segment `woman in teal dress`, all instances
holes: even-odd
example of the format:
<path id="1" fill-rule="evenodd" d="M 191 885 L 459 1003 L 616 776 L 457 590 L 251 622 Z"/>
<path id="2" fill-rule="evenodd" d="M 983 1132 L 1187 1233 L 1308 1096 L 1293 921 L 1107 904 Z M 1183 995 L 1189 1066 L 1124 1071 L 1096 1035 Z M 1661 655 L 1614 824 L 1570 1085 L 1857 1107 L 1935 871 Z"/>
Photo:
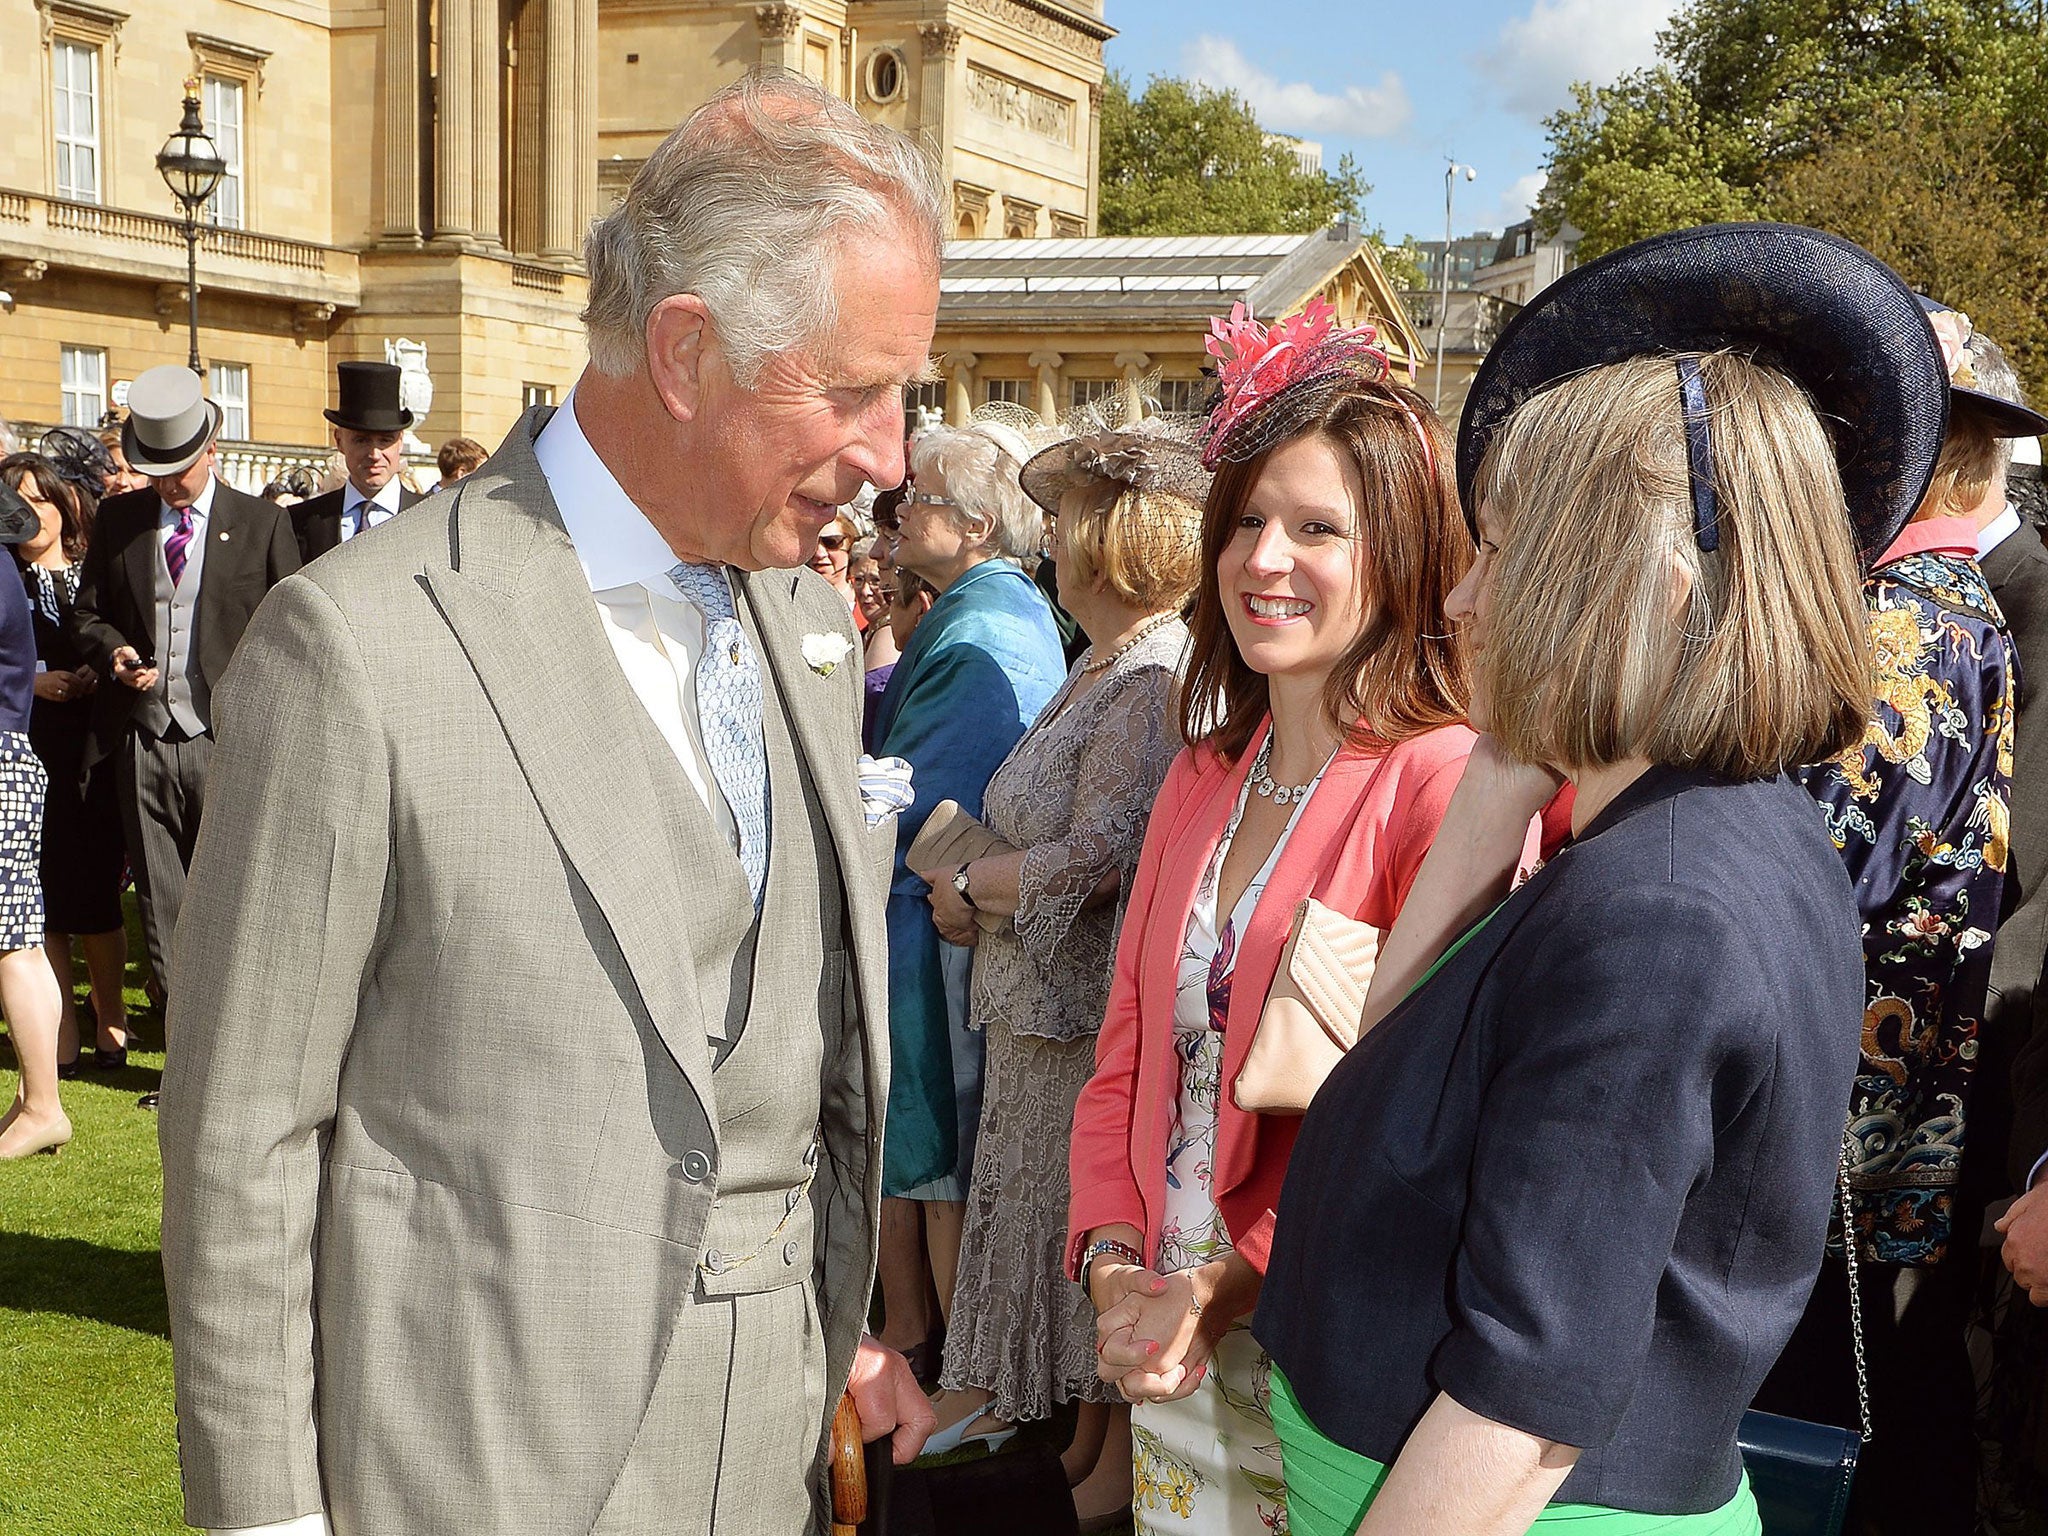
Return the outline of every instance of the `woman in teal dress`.
<path id="1" fill-rule="evenodd" d="M 1039 545 L 1040 511 L 1022 492 L 1019 475 L 1036 446 L 1013 424 L 991 419 L 920 434 L 910 448 L 914 490 L 902 506 L 895 561 L 938 591 L 896 663 L 875 715 L 876 753 L 911 763 L 915 803 L 901 815 L 888 903 L 891 1082 L 885 1137 L 881 1272 L 886 1318 L 884 1339 L 935 1373 L 937 1351 L 923 1348 L 928 1335 L 927 1276 L 943 1310 L 950 1307 L 981 1096 L 981 1037 L 965 1027 L 972 951 L 944 943 L 934 926 L 927 882 L 906 864 L 906 853 L 935 805 L 949 799 L 979 818 L 986 784 L 1065 678 L 1066 664 L 1049 606 L 1020 563 Z"/>

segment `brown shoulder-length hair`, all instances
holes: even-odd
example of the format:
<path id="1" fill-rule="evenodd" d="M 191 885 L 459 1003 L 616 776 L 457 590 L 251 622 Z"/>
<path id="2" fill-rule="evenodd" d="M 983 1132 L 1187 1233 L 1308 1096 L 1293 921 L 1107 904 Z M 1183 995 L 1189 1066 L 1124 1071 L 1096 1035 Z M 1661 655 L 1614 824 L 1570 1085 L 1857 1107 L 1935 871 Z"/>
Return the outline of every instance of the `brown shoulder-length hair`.
<path id="1" fill-rule="evenodd" d="M 1323 403 L 1248 459 L 1219 467 L 1205 502 L 1202 536 L 1202 573 L 1190 622 L 1191 650 L 1181 700 L 1181 730 L 1188 745 L 1210 744 L 1228 761 L 1241 756 L 1270 706 L 1267 678 L 1245 664 L 1234 642 L 1219 591 L 1217 567 L 1267 461 L 1277 448 L 1314 434 L 1328 439 L 1357 469 L 1363 490 L 1355 536 L 1357 576 L 1366 596 L 1364 628 L 1334 664 L 1324 690 L 1327 717 L 1355 744 L 1384 748 L 1466 717 L 1470 694 L 1469 663 L 1457 628 L 1444 621 L 1444 601 L 1473 558 L 1473 546 L 1460 508 L 1450 434 L 1422 396 L 1395 383 L 1358 381 L 1340 384 Z"/>
<path id="2" fill-rule="evenodd" d="M 83 505 L 81 499 L 48 458 L 35 452 L 18 452 L 0 460 L 0 479 L 11 489 L 19 491 L 23 479 L 33 479 L 39 494 L 57 507 L 60 515 L 60 545 L 67 560 L 75 564 L 84 558 L 91 530 L 91 514 Z"/>

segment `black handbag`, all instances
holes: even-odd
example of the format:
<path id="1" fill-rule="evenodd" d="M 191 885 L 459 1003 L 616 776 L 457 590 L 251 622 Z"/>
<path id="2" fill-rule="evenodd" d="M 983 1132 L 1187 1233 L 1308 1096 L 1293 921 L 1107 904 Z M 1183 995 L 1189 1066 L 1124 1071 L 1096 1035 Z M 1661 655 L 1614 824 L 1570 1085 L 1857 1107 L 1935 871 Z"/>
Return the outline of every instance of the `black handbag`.
<path id="1" fill-rule="evenodd" d="M 1738 1428 L 1738 1444 L 1758 1507 L 1764 1536 L 1841 1536 L 1860 1449 L 1872 1436 L 1862 1325 L 1858 1247 L 1854 1234 L 1849 1183 L 1850 1141 L 1846 1134 L 1838 1174 L 1839 1202 L 1848 1283 L 1861 1432 L 1755 1411 L 1744 1413 Z"/>

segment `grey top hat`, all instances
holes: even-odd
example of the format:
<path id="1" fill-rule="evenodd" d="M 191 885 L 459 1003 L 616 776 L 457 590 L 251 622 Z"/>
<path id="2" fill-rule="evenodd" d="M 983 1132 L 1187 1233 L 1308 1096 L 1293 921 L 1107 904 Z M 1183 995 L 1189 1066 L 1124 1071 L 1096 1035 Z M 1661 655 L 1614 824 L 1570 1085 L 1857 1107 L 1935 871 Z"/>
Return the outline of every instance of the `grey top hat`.
<path id="1" fill-rule="evenodd" d="M 199 378 L 185 365 L 164 365 L 144 371 L 130 385 L 127 404 L 128 416 L 122 427 L 123 453 L 132 469 L 145 476 L 177 475 L 195 463 L 215 436 L 222 418 L 221 407 L 205 398 Z"/>

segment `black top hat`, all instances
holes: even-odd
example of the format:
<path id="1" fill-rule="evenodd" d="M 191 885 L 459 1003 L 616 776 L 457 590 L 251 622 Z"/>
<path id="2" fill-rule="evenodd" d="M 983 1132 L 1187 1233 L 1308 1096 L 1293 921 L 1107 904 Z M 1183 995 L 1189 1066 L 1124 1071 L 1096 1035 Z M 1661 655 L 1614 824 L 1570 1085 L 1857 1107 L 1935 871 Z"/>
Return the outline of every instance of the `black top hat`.
<path id="1" fill-rule="evenodd" d="M 1917 508 L 1929 485 L 1945 434 L 1949 404 L 1948 378 L 1938 343 L 1916 296 L 1883 262 L 1848 241 L 1802 226 L 1761 222 L 1711 225 L 1651 238 L 1579 267 L 1543 291 L 1508 324 L 1477 372 L 1464 409 L 1458 441 L 1458 479 L 1469 522 L 1475 518 L 1473 494 L 1478 468 L 1495 431 L 1529 397 L 1588 369 L 1642 355 L 1734 349 L 1783 372 L 1804 387 L 1833 439 L 1850 515 L 1865 567 L 1882 553 Z"/>
<path id="2" fill-rule="evenodd" d="M 1984 361 L 1984 344 L 1992 339 L 1975 329 L 1966 314 L 1921 293 L 1918 299 L 1940 334 L 1943 324 L 1934 318 L 1952 314 L 1950 334 L 1959 347 L 1950 379 L 1952 403 L 1972 405 L 1986 422 L 1992 435 L 2000 437 L 2036 437 L 2048 432 L 2048 418 L 2033 410 L 1978 388 L 1975 367 Z"/>
<path id="3" fill-rule="evenodd" d="M 401 369 L 389 364 L 372 362 L 343 362 L 338 364 L 339 408 L 322 411 L 325 418 L 337 427 L 367 432 L 403 432 L 415 424 L 415 415 L 400 404 Z"/>

